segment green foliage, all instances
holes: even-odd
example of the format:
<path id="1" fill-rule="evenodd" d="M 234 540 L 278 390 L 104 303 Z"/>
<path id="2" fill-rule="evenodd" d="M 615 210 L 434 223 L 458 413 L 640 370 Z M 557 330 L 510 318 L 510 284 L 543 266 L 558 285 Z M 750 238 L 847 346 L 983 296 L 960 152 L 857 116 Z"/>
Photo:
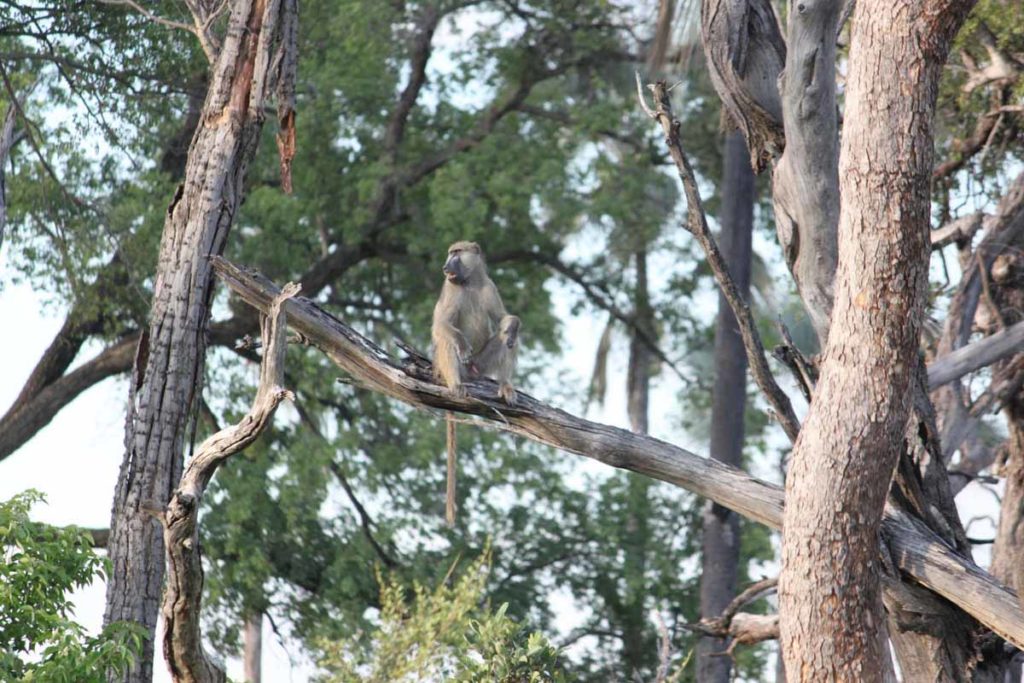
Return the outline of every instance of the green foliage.
<path id="1" fill-rule="evenodd" d="M 107 671 L 125 671 L 141 650 L 142 631 L 136 625 L 113 623 L 96 636 L 90 636 L 71 617 L 73 606 L 68 597 L 70 591 L 87 585 L 108 571 L 108 561 L 95 554 L 89 534 L 73 527 L 59 528 L 29 521 L 29 511 L 33 503 L 43 500 L 41 493 L 28 491 L 0 504 L 0 681 L 37 681 L 41 683 L 88 683 L 106 680 Z"/>
<path id="2" fill-rule="evenodd" d="M 324 643 L 320 665 L 329 673 L 320 680 L 331 683 L 384 682 L 439 680 L 462 682 L 526 683 L 567 680 L 560 664 L 558 650 L 539 632 L 530 633 L 508 616 L 508 602 L 492 610 L 484 597 L 489 570 L 490 552 L 486 551 L 456 577 L 447 577 L 431 590 L 416 581 L 410 589 L 394 578 L 385 578 L 378 572 L 380 587 L 380 606 L 376 625 L 367 637 Z"/>

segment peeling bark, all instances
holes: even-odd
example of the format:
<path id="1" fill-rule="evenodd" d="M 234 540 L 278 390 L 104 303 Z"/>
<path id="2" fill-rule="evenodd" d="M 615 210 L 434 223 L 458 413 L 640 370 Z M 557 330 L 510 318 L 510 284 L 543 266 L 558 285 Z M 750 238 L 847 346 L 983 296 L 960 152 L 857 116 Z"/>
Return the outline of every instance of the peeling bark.
<path id="1" fill-rule="evenodd" d="M 702 0 L 702 38 L 713 84 L 727 111 L 746 138 L 753 166 L 758 172 L 774 160 L 773 187 L 777 232 L 788 263 L 822 346 L 827 335 L 837 254 L 837 232 L 839 209 L 838 162 L 838 118 L 835 91 L 836 35 L 843 6 L 841 0 L 804 0 L 791 6 L 784 41 L 770 2 L 763 0 Z"/>
<path id="2" fill-rule="evenodd" d="M 702 0 L 701 15 L 701 36 L 712 82 L 721 99 L 731 121 L 737 125 L 747 143 L 752 168 L 759 172 L 782 153 L 784 145 L 782 101 L 776 84 L 786 60 L 786 47 L 770 0 Z"/>

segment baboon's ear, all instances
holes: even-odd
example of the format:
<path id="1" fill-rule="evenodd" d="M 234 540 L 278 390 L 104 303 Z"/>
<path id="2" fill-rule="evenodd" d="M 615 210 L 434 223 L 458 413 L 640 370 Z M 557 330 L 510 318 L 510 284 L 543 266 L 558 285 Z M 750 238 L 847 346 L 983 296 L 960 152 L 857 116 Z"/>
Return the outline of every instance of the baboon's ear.
<path id="1" fill-rule="evenodd" d="M 473 242 L 469 242 L 468 245 L 471 250 L 472 251 L 478 255 L 482 253 L 480 247 L 477 243 Z"/>

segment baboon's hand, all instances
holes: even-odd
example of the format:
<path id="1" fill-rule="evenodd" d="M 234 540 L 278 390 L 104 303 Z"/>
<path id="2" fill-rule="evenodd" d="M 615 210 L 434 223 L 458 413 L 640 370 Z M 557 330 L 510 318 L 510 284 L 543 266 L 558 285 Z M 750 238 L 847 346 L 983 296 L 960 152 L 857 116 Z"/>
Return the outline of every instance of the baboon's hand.
<path id="1" fill-rule="evenodd" d="M 512 316 L 512 320 L 508 324 L 505 341 L 507 348 L 511 349 L 517 344 L 520 327 L 520 321 L 518 317 Z"/>
<path id="2" fill-rule="evenodd" d="M 499 386 L 498 393 L 499 397 L 505 401 L 509 405 L 514 405 L 516 402 L 516 392 L 514 387 L 508 383 L 504 383 Z"/>

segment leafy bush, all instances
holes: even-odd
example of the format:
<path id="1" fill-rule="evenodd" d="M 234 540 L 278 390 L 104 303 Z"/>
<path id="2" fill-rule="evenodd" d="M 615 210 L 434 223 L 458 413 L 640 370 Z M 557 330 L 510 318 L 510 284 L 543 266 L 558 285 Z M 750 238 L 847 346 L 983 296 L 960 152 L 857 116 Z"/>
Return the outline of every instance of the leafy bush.
<path id="1" fill-rule="evenodd" d="M 320 665 L 328 672 L 321 680 L 331 683 L 364 683 L 437 680 L 471 683 L 481 681 L 500 683 L 557 682 L 566 680 L 558 661 L 558 650 L 539 632 L 530 633 L 506 615 L 507 603 L 492 611 L 482 599 L 489 570 L 490 553 L 486 552 L 454 581 L 445 581 L 432 591 L 417 582 L 410 590 L 397 581 L 377 575 L 381 587 L 378 625 L 371 634 L 358 634 L 343 642 L 324 643 Z"/>
<path id="2" fill-rule="evenodd" d="M 87 683 L 104 681 L 107 672 L 127 670 L 141 649 L 143 633 L 137 626 L 120 623 L 111 624 L 95 637 L 87 635 L 84 628 L 71 619 L 72 605 L 68 595 L 73 589 L 86 586 L 107 572 L 108 560 L 95 554 L 90 534 L 74 527 L 60 528 L 30 521 L 29 511 L 33 503 L 44 500 L 43 494 L 30 490 L 0 504 L 0 629 L 0 681 L 36 681 L 48 683 Z"/>

